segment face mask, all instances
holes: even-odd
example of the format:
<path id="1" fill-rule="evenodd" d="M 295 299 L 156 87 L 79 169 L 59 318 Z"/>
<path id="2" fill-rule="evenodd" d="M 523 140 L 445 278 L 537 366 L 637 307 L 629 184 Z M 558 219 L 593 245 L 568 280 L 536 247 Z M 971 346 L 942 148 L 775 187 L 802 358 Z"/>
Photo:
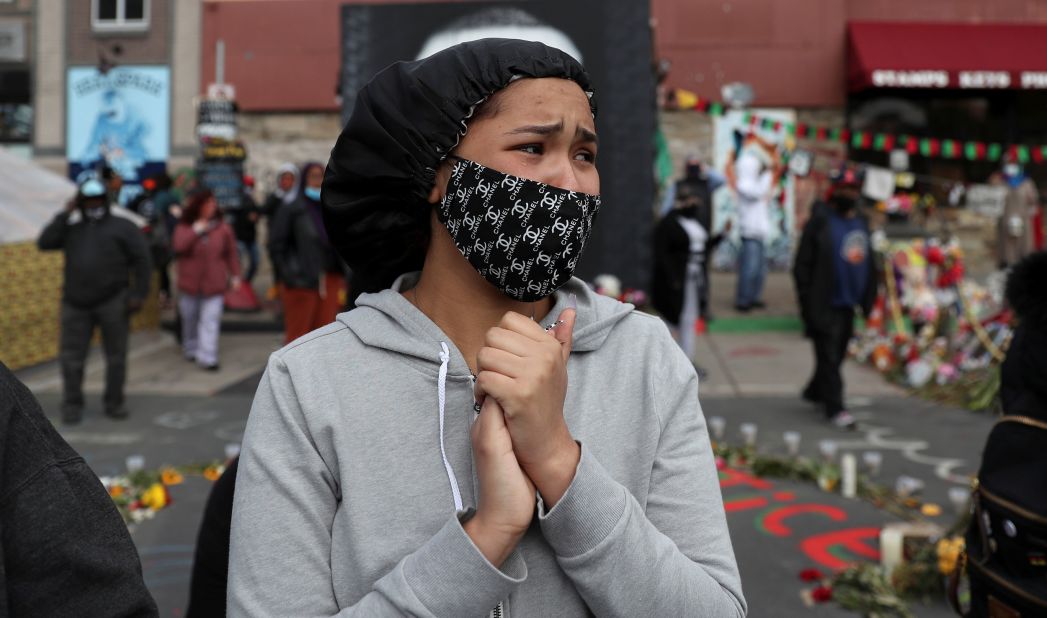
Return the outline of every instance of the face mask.
<path id="1" fill-rule="evenodd" d="M 321 189 L 316 187 L 305 187 L 304 191 L 303 191 L 306 197 L 314 201 L 320 201 Z"/>
<path id="2" fill-rule="evenodd" d="M 484 278 L 508 296 L 523 302 L 531 302 L 547 297 L 570 279 L 589 237 L 600 203 L 600 197 L 566 190 L 499 172 L 462 158 L 456 165 L 448 182 L 447 192 L 437 209 L 438 218 L 446 227 L 460 252 Z"/>
<path id="3" fill-rule="evenodd" d="M 84 209 L 84 214 L 86 218 L 95 221 L 101 220 L 106 215 L 107 209 L 105 206 L 100 206 L 96 207 L 89 207 Z"/>
<path id="4" fill-rule="evenodd" d="M 857 207 L 857 199 L 852 197 L 838 196 L 834 196 L 832 200 L 838 211 L 845 213 L 852 211 Z"/>

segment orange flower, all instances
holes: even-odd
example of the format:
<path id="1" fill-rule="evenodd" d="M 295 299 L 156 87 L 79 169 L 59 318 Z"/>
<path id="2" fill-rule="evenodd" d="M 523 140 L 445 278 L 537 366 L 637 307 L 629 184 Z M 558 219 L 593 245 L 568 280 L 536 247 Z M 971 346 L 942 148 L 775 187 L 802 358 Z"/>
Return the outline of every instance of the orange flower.
<path id="1" fill-rule="evenodd" d="M 162 470 L 161 475 L 161 482 L 165 485 L 174 485 L 181 484 L 184 480 L 182 475 L 177 470 L 170 468 Z"/>
<path id="2" fill-rule="evenodd" d="M 217 480 L 221 475 L 221 473 L 216 466 L 208 466 L 203 473 L 204 478 L 212 482 Z"/>
<path id="3" fill-rule="evenodd" d="M 114 485 L 108 488 L 109 493 L 112 498 L 116 498 L 122 496 L 124 493 L 124 488 L 120 485 Z"/>

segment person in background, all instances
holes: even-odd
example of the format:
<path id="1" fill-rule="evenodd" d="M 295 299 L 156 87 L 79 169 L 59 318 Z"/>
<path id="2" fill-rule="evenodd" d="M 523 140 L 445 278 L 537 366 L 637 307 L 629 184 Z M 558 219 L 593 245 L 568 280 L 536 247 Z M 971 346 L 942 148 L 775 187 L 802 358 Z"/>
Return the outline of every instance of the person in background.
<path id="1" fill-rule="evenodd" d="M 106 415 L 114 419 L 128 418 L 124 395 L 130 314 L 141 310 L 150 288 L 151 262 L 145 236 L 135 224 L 124 218 L 112 216 L 106 187 L 97 179 L 91 178 L 80 184 L 76 197 L 43 230 L 38 240 L 40 250 L 62 250 L 65 257 L 61 317 L 60 360 L 63 382 L 62 421 L 69 424 L 81 422 L 84 404 L 82 384 L 86 359 L 95 325 L 101 328 L 106 364 L 104 403 Z"/>
<path id="2" fill-rule="evenodd" d="M 185 357 L 207 370 L 219 370 L 218 345 L 225 290 L 240 285 L 240 266 L 233 231 L 222 220 L 216 200 L 210 190 L 202 190 L 189 197 L 180 222 L 175 230 L 173 246 L 177 264 L 177 285 L 180 294 L 178 304 L 182 322 L 182 343 Z"/>
<path id="3" fill-rule="evenodd" d="M 121 205 L 120 199 L 123 187 L 123 179 L 118 172 L 103 161 L 99 170 L 99 175 L 105 185 L 107 192 L 110 204 L 117 205 Z"/>
<path id="4" fill-rule="evenodd" d="M 128 530 L 106 489 L 81 456 L 60 436 L 28 389 L 0 362 L 0 561 L 0 614 L 15 616 L 106 616 L 151 617 L 159 615 L 155 602 L 144 584 L 139 556 Z"/>
<path id="5" fill-rule="evenodd" d="M 677 206 L 658 222 L 655 229 L 654 259 L 655 265 L 652 292 L 652 301 L 656 309 L 678 331 L 677 340 L 687 357 L 693 361 L 695 337 L 695 321 L 704 314 L 701 308 L 701 299 L 708 284 L 705 275 L 708 257 L 730 229 L 730 220 L 721 234 L 712 235 L 709 230 L 711 216 L 703 222 L 702 195 L 698 184 L 677 182 Z"/>
<path id="6" fill-rule="evenodd" d="M 167 225 L 165 213 L 166 205 L 157 198 L 161 197 L 159 177 L 155 176 L 143 180 L 142 191 L 129 202 L 128 209 L 145 219 L 147 225 L 143 230 L 147 239 L 154 268 L 159 278 L 159 300 L 163 306 L 170 300 L 170 281 L 168 272 L 171 256 L 170 252 L 171 230 Z"/>
<path id="7" fill-rule="evenodd" d="M 1039 207 L 1039 196 L 1035 185 L 1031 179 L 1026 176 L 1020 162 L 1009 157 L 1002 170 L 1002 176 L 1007 189 L 1003 212 L 997 223 L 997 256 L 999 269 L 1006 269 L 1012 266 L 1034 251 L 1036 236 L 1036 227 L 1034 223 Z"/>
<path id="8" fill-rule="evenodd" d="M 285 332 L 285 342 L 290 342 L 309 332 L 332 322 L 343 307 L 345 290 L 345 273 L 340 259 L 331 246 L 323 222 L 320 200 L 320 189 L 324 175 L 323 164 L 312 162 L 303 166 L 299 197 L 293 204 L 279 207 L 270 232 L 270 252 L 284 288 L 283 297 Z"/>
<path id="9" fill-rule="evenodd" d="M 856 171 L 845 166 L 833 171 L 828 206 L 819 204 L 812 208 L 812 215 L 804 228 L 795 260 L 793 274 L 806 335 L 811 339 L 816 361 L 815 371 L 802 394 L 804 399 L 823 406 L 827 418 L 837 427 L 852 428 L 856 421 L 844 407 L 844 388 L 841 369 L 852 334 L 856 307 L 867 316 L 872 309 L 877 291 L 875 263 L 872 255 L 868 220 L 858 210 L 862 178 Z"/>
<path id="10" fill-rule="evenodd" d="M 272 228 L 278 212 L 282 207 L 292 205 L 298 198 L 298 170 L 294 163 L 286 162 L 278 168 L 276 176 L 276 187 L 267 197 L 262 207 L 261 211 L 268 221 L 268 236 L 270 241 L 267 245 L 271 247 Z M 269 256 L 272 267 L 273 284 L 268 291 L 266 295 L 270 300 L 278 298 L 282 284 L 278 265 L 270 251 Z"/>
<path id="11" fill-rule="evenodd" d="M 260 210 L 253 196 L 254 180 L 252 176 L 244 175 L 244 190 L 240 208 L 233 210 L 230 214 L 231 222 L 240 255 L 247 258 L 248 265 L 244 279 L 249 285 L 253 280 L 257 271 L 259 260 L 259 249 L 257 243 L 257 223 L 260 217 Z"/>
<path id="12" fill-rule="evenodd" d="M 770 202 L 783 170 L 778 152 L 771 144 L 752 133 L 745 141 L 736 159 L 729 170 L 728 177 L 737 196 L 739 227 L 741 239 L 735 305 L 737 311 L 744 313 L 765 307 L 762 296 L 766 270 L 766 244 L 770 229 Z"/>

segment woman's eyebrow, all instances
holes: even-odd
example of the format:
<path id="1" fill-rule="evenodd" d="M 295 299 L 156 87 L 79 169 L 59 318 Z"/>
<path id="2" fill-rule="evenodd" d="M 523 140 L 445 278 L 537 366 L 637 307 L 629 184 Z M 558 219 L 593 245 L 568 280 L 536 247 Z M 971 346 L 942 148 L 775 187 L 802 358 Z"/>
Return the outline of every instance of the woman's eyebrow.
<path id="1" fill-rule="evenodd" d="M 557 123 L 544 125 L 528 125 L 519 127 L 507 132 L 506 135 L 530 134 L 534 135 L 547 136 L 562 132 L 564 129 L 564 122 L 561 121 Z M 597 135 L 592 131 L 584 127 L 579 126 L 576 130 L 575 137 L 584 142 L 598 144 L 599 141 Z"/>
<path id="2" fill-rule="evenodd" d="M 533 134 L 545 136 L 555 134 L 563 131 L 565 122 L 561 121 L 555 124 L 539 125 L 528 125 L 519 127 L 506 133 L 507 135 L 524 134 Z"/>

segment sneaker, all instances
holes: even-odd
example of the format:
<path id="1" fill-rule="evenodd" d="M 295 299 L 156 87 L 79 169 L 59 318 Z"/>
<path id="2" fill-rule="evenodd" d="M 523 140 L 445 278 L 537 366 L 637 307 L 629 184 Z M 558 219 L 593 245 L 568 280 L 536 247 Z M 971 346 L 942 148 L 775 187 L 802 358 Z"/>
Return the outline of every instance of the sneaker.
<path id="1" fill-rule="evenodd" d="M 752 303 L 751 307 L 754 309 L 764 309 L 768 306 L 762 301 L 757 301 Z"/>
<path id="2" fill-rule="evenodd" d="M 801 394 L 801 398 L 806 401 L 813 404 L 818 404 L 822 403 L 820 397 L 816 396 L 811 390 L 805 389 Z"/>
<path id="3" fill-rule="evenodd" d="M 126 420 L 129 416 L 129 410 L 123 404 L 113 407 L 107 407 L 105 413 L 110 418 L 116 420 Z"/>
<path id="4" fill-rule="evenodd" d="M 201 368 L 207 371 L 216 372 L 220 370 L 220 365 L 217 363 L 207 365 L 201 365 Z"/>
<path id="5" fill-rule="evenodd" d="M 752 310 L 752 306 L 739 305 L 735 305 L 734 308 L 736 312 L 743 313 L 747 313 L 751 311 Z"/>
<path id="6" fill-rule="evenodd" d="M 856 420 L 848 411 L 840 411 L 831 417 L 830 421 L 835 427 L 843 429 L 854 429 L 856 425 Z"/>
<path id="7" fill-rule="evenodd" d="M 64 404 L 61 409 L 61 419 L 63 424 L 68 425 L 72 425 L 80 423 L 82 419 L 82 415 L 83 407 L 81 406 Z"/>

